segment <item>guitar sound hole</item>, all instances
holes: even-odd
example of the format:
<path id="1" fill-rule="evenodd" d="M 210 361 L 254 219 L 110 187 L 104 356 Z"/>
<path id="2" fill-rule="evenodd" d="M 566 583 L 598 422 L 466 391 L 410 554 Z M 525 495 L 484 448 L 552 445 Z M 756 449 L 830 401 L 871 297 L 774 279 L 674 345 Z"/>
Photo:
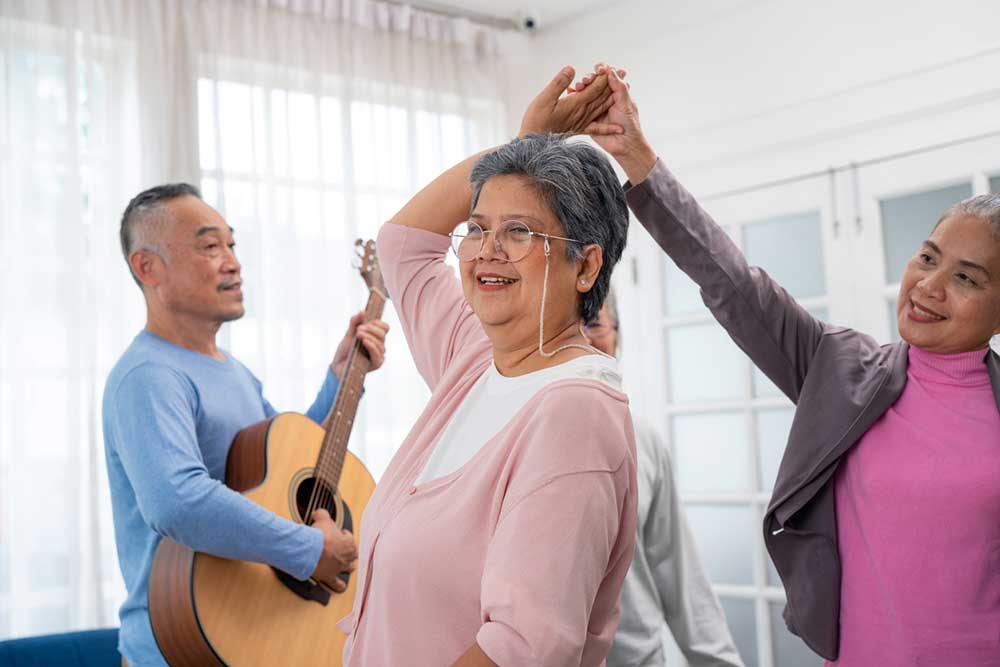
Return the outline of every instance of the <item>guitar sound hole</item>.
<path id="1" fill-rule="evenodd" d="M 353 533 L 354 529 L 352 513 L 346 502 L 337 503 L 335 494 L 320 480 L 314 477 L 310 477 L 303 480 L 296 491 L 296 503 L 300 517 L 304 523 L 310 524 L 311 522 L 308 512 L 314 488 L 319 485 L 317 502 L 312 509 L 326 509 L 334 521 L 338 523 L 338 504 L 343 510 L 343 520 L 341 524 L 343 529 Z M 338 576 L 346 586 L 349 582 L 350 573 L 342 573 Z"/>
<path id="2" fill-rule="evenodd" d="M 312 510 L 321 509 L 327 510 L 333 520 L 337 522 L 337 512 L 335 495 L 326 484 L 314 477 L 310 477 L 303 480 L 296 491 L 296 503 L 299 515 L 303 523 L 311 524 L 310 507 L 314 488 L 319 485 L 316 502 L 312 506 Z"/>

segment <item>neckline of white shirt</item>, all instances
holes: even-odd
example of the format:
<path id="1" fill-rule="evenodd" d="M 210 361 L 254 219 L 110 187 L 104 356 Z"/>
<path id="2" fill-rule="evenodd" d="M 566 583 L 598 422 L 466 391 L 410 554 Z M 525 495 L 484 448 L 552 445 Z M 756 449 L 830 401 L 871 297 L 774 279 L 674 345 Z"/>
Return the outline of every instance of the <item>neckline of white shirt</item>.
<path id="1" fill-rule="evenodd" d="M 520 385 L 534 384 L 551 376 L 560 376 L 566 379 L 575 378 L 594 379 L 620 392 L 623 379 L 616 359 L 597 353 L 592 353 L 577 357 L 556 365 L 516 376 L 506 376 L 500 373 L 493 360 L 485 372 L 489 376 L 488 380 L 501 386 L 505 389 L 513 389 Z"/>
<path id="2" fill-rule="evenodd" d="M 422 485 L 446 479 L 463 467 L 530 401 L 548 385 L 567 380 L 587 379 L 596 381 L 617 391 L 621 392 L 621 376 L 615 359 L 597 354 L 588 354 L 551 367 L 512 377 L 502 376 L 492 362 L 456 409 L 417 476 L 414 483 Z"/>

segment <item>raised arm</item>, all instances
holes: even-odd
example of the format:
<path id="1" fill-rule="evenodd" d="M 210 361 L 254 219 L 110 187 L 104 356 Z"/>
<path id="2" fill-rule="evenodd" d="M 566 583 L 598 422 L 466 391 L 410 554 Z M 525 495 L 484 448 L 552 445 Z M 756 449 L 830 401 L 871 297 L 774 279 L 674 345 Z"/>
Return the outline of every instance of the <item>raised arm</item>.
<path id="1" fill-rule="evenodd" d="M 522 119 L 519 136 L 534 133 L 581 133 L 585 130 L 593 134 L 614 132 L 618 129 L 605 124 L 595 124 L 595 120 L 604 114 L 612 103 L 607 75 L 598 76 L 583 92 L 562 97 L 562 93 L 571 85 L 575 73 L 573 68 L 567 66 L 560 71 L 530 103 Z M 446 171 L 416 194 L 390 221 L 395 224 L 446 235 L 469 216 L 471 201 L 469 177 L 476 161 L 491 148 L 471 156 Z"/>
<path id="2" fill-rule="evenodd" d="M 613 70 L 606 70 L 613 101 L 608 113 L 598 121 L 620 126 L 624 132 L 614 136 L 595 135 L 594 139 L 618 161 L 630 180 L 626 187 L 627 202 L 639 221 L 680 268 L 699 285 L 704 302 L 736 343 L 767 376 L 793 401 L 797 400 L 812 358 L 821 340 L 824 325 L 810 315 L 777 283 L 759 268 L 749 266 L 745 257 L 728 236 L 660 161 L 642 132 L 637 110 L 627 86 Z"/>

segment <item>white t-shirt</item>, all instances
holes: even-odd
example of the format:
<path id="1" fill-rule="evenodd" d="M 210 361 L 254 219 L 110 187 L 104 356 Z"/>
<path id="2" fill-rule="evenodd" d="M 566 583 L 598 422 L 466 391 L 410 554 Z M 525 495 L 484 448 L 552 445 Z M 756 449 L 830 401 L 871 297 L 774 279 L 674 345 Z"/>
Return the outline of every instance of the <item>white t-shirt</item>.
<path id="1" fill-rule="evenodd" d="M 465 464 L 512 419 L 514 415 L 546 385 L 556 381 L 574 378 L 596 379 L 617 390 L 621 391 L 621 374 L 616 360 L 597 354 L 589 354 L 555 366 L 515 377 L 502 376 L 493 362 L 472 388 L 453 416 L 415 483 L 421 484 L 452 473 Z"/>

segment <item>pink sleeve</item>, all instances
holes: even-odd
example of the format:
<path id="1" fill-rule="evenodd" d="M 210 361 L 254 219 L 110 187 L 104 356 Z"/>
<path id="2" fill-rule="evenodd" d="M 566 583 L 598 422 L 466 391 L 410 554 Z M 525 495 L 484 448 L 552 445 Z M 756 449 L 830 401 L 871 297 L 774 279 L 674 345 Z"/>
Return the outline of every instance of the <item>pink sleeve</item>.
<path id="1" fill-rule="evenodd" d="M 560 450 L 570 472 L 543 480 L 535 488 L 521 493 L 519 481 L 511 480 L 511 506 L 504 508 L 488 549 L 481 587 L 482 624 L 476 642 L 495 663 L 502 665 L 575 666 L 601 663 L 609 647 L 617 624 L 620 587 L 632 558 L 635 536 L 634 448 L 629 452 L 631 432 L 616 421 L 621 413 L 602 411 L 600 405 L 588 405 L 578 413 L 594 415 L 577 420 L 573 410 L 563 422 L 542 430 L 524 450 L 549 450 L 542 455 L 549 460 Z M 551 460 L 539 461 L 530 453 L 521 465 L 551 469 Z"/>
<path id="2" fill-rule="evenodd" d="M 491 543 L 484 570 L 481 592 L 483 623 L 477 635 L 477 644 L 498 665 L 577 667 L 582 664 L 586 637 L 590 634 L 605 635 L 609 647 L 615 626 L 590 628 L 590 619 L 619 531 L 620 498 L 617 493 L 615 475 L 603 471 L 562 476 L 521 501 L 501 522 Z M 617 603 L 620 582 L 614 592 Z"/>
<path id="3" fill-rule="evenodd" d="M 460 281 L 451 268 L 443 262 L 449 247 L 449 238 L 435 233 L 385 222 L 380 231 L 377 241 L 377 251 L 384 280 L 399 318 L 416 365 L 428 386 L 433 390 L 456 354 L 471 343 L 485 341 L 486 337 L 479 321 L 465 300 Z"/>

